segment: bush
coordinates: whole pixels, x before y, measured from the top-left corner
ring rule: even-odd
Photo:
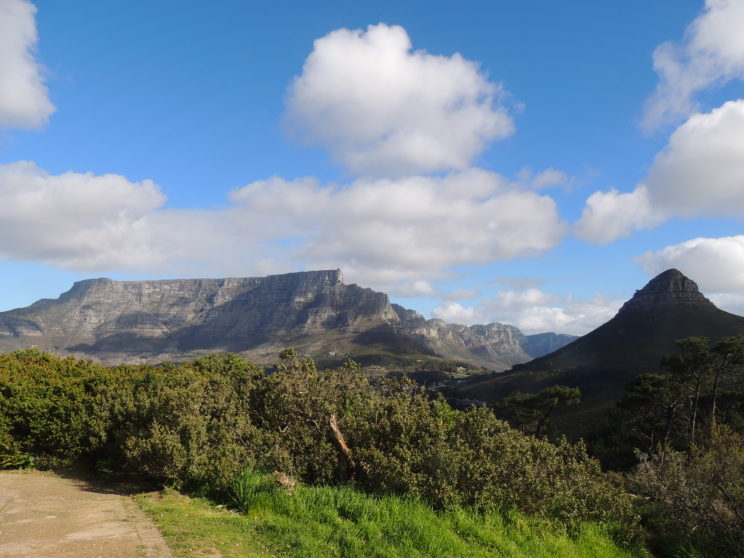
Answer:
[[[132,380],[131,392],[122,391],[118,395],[125,400],[115,407],[123,414],[114,416],[112,434],[118,442],[116,449],[121,455],[121,463],[129,470],[144,473],[153,479],[171,486],[196,492],[225,491],[236,474],[253,461],[262,434],[250,422],[251,392],[263,372],[235,355],[212,355],[181,366],[150,367]]]
[[[34,458],[45,464],[65,464],[84,456],[101,470],[133,474],[194,493],[230,496],[246,502],[252,498],[250,491],[238,495],[234,479],[248,467],[280,472],[310,484],[330,485],[350,482],[366,491],[411,496],[439,508],[465,507],[509,513],[512,509],[558,520],[572,528],[585,520],[621,522],[630,536],[635,522],[628,498],[605,480],[596,461],[588,457],[583,445],[555,444],[514,431],[488,409],[453,410],[443,399],[431,400],[425,391],[409,380],[383,380],[374,385],[351,368],[344,371],[318,371],[310,359],[298,359],[296,353],[286,350],[276,373],[268,375],[235,355],[213,355],[180,365],[100,367],[87,361],[60,359],[32,350],[2,357],[0,364],[0,462],[12,467]]]
[[[660,450],[650,455],[645,455],[631,478],[631,487],[646,499],[646,515],[656,534],[657,544],[664,547],[685,545],[708,553],[712,556],[744,556],[744,436],[721,428],[706,446],[694,446],[689,453],[670,450]]]
[[[101,369],[89,361],[77,360],[71,357],[60,359],[34,349],[30,349],[7,355],[0,355],[0,462],[13,463],[33,459],[39,466],[48,467],[69,465],[91,450],[93,444],[92,429],[97,417],[91,416],[89,386]]]

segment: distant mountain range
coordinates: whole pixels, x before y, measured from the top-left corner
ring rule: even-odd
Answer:
[[[352,284],[344,285],[341,270],[294,273],[255,278],[195,279],[120,282],[108,279],[94,279],[77,282],[57,299],[42,299],[27,307],[0,313],[0,352],[34,346],[60,354],[72,354],[110,363],[179,361],[212,352],[233,351],[262,364],[276,361],[279,350],[290,345],[324,363],[342,362],[348,356],[366,365],[405,369],[425,364],[460,364],[500,371],[551,351],[573,340],[573,336],[550,333],[527,336],[515,327],[497,323],[469,326],[448,324],[440,320],[426,320],[420,314],[389,302],[388,295]]]
[[[726,336],[744,335],[744,318],[719,309],[698,290],[697,284],[675,269],[670,269],[657,276],[623,305],[616,316],[600,327],[557,350],[526,363],[516,365],[508,372],[495,377],[471,382],[457,390],[456,396],[492,402],[516,391],[533,392],[555,385],[577,386],[583,391],[583,403],[578,407],[567,411],[588,421],[623,395],[625,385],[639,374],[660,371],[659,365],[663,356],[677,353],[676,339],[694,336],[705,336],[714,341]]]

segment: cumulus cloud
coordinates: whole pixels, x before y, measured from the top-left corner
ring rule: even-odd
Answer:
[[[428,281],[455,265],[472,265],[539,254],[559,243],[566,229],[551,198],[513,188],[502,176],[475,168],[443,177],[412,177],[396,180],[359,180],[344,186],[324,185],[309,177],[290,181],[276,177],[252,183],[230,193],[231,206],[218,210],[181,210],[161,208],[166,198],[152,181],[132,182],[121,176],[71,173],[50,176],[31,162],[0,165],[0,252],[5,258],[38,260],[78,271],[121,269],[174,274],[209,273],[215,275],[278,272],[301,268],[343,268],[348,279],[379,288],[395,289],[410,296],[434,295],[434,289]]]
[[[522,291],[505,291],[500,293],[491,301],[484,306],[489,316],[503,316],[502,320],[515,325],[528,334],[550,331],[569,334],[582,335],[604,323],[613,317],[623,302],[600,295],[587,299],[578,299],[571,295],[558,295],[533,288]]]
[[[744,316],[744,293],[713,293],[707,296],[717,307],[726,311],[737,315]]]
[[[683,41],[679,43],[668,42],[658,46],[653,55],[654,68],[659,75],[659,83],[656,90],[646,103],[643,126],[650,130],[686,117],[699,109],[693,97],[696,93],[712,86],[722,85],[731,80],[744,78],[744,3],[740,0],[706,0],[704,12],[688,26]]]
[[[514,131],[513,121],[501,102],[505,92],[501,85],[491,82],[476,64],[457,54],[437,57],[422,50],[413,51],[410,38],[401,26],[369,25],[366,31],[339,29],[315,41],[313,50],[306,60],[301,75],[295,78],[288,91],[286,120],[290,128],[307,141],[328,148],[334,160],[360,175],[393,176],[466,168],[485,147],[488,141],[506,137]]]
[[[45,124],[55,108],[48,98],[48,92],[41,75],[41,68],[34,56],[34,51],[37,41],[35,18],[36,8],[32,3],[26,0],[0,0],[0,127],[11,128],[37,128]]]
[[[389,286],[386,291],[390,295],[402,297],[418,297],[431,296],[436,294],[436,290],[432,284],[426,280],[420,279],[418,280],[413,280],[403,281]]]
[[[648,274],[653,276],[669,268],[677,268],[696,282],[704,293],[735,293],[744,294],[744,235],[728,237],[714,238],[695,238],[679,244],[670,246],[658,251],[649,251],[640,256],[636,260]]]
[[[643,125],[650,129],[682,119],[686,119],[672,134],[667,145],[656,157],[644,181],[630,193],[597,192],[590,196],[581,218],[574,228],[575,235],[601,245],[637,230],[654,226],[671,217],[744,217],[744,99],[732,100],[708,112],[700,112],[694,95],[707,88],[721,86],[734,79],[744,79],[744,2],[740,0],[706,0],[704,12],[690,24],[681,43],[664,43],[654,51],[654,65],[660,77],[657,89],[647,102]]]
[[[551,198],[513,188],[499,175],[476,168],[442,177],[410,177],[399,179],[358,180],[342,188],[316,185],[312,199],[298,205],[297,217],[302,218],[307,241],[297,247],[293,257],[325,267],[343,267],[348,277],[362,277],[371,282],[390,285],[403,280],[413,281],[435,276],[451,266],[480,264],[539,254],[555,246],[563,237],[565,226],[558,215],[555,203]],[[253,210],[256,184],[250,184],[234,194],[233,198],[245,203],[242,210]],[[307,183],[290,186],[306,192]],[[285,192],[276,203],[292,194]]]
[[[652,209],[647,190],[645,186],[640,186],[631,193],[621,193],[614,188],[607,192],[595,192],[588,198],[580,219],[574,226],[573,233],[579,238],[598,245],[604,245],[621,237],[628,237],[632,231],[653,226],[661,222],[662,217]]]
[[[436,318],[443,320],[448,323],[452,323],[469,325],[483,321],[481,312],[472,307],[468,308],[464,307],[458,302],[450,300],[445,300],[437,307],[432,310],[432,315]]]
[[[744,217],[744,100],[731,101],[708,113],[694,115],[673,133],[666,148],[657,155],[646,179],[646,183],[653,205],[672,214],[685,216],[700,215]]]
[[[147,265],[152,256],[147,246],[150,232],[142,221],[160,206],[166,199],[154,183],[148,180],[133,183],[118,175],[95,176],[91,174],[67,173],[51,176],[31,162],[19,162],[0,166],[0,252],[4,257],[22,260],[39,260],[63,267],[85,270],[115,266],[123,259],[130,265]]]
[[[459,303],[449,300],[445,301],[432,311],[433,315],[447,321],[466,324],[496,322],[512,324],[527,334],[541,333],[550,331],[569,334],[582,335],[601,325],[613,317],[622,304],[621,301],[598,295],[590,299],[577,299],[570,295],[566,296],[549,293],[539,289],[531,288],[521,291],[503,291],[473,307],[464,307]]]
[[[574,234],[580,238],[598,244],[605,244],[636,230],[652,227],[671,217],[716,216],[744,218],[744,100],[730,101],[708,113],[695,114],[675,130],[666,146],[656,157],[643,183],[630,193],[621,193],[614,189],[607,192],[596,192],[588,198],[581,219],[574,225]]]

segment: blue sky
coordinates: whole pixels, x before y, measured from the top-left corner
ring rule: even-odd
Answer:
[[[648,278],[669,267],[679,267],[721,307],[744,314],[744,34],[744,0],[589,2],[308,2],[181,1],[0,0],[0,310],[23,306],[41,297],[56,297],[78,279],[103,276],[121,279],[239,276],[340,267],[349,282],[389,292],[394,300],[425,315],[462,323],[510,322],[530,333],[549,330],[581,334],[606,321]]]

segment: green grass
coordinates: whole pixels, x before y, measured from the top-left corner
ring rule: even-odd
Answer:
[[[288,558],[353,558],[480,557],[571,558],[630,557],[643,555],[618,547],[600,525],[584,524],[573,537],[556,524],[515,515],[505,519],[498,515],[484,515],[460,509],[440,513],[417,501],[389,496],[377,498],[348,487],[307,487],[298,484],[291,494],[277,485],[270,476],[247,470],[236,484],[235,504],[244,511],[239,513],[216,507],[205,500],[188,498],[172,491],[157,495],[143,495],[138,498],[139,503],[156,521],[177,556],[222,556],[226,558],[276,556]]]
[[[253,522],[248,521],[241,515],[217,506],[204,499],[188,497],[172,490],[167,490],[160,494],[153,493],[137,495],[136,499],[141,508],[154,520],[170,547],[175,558],[266,558],[278,556],[268,549]]]

